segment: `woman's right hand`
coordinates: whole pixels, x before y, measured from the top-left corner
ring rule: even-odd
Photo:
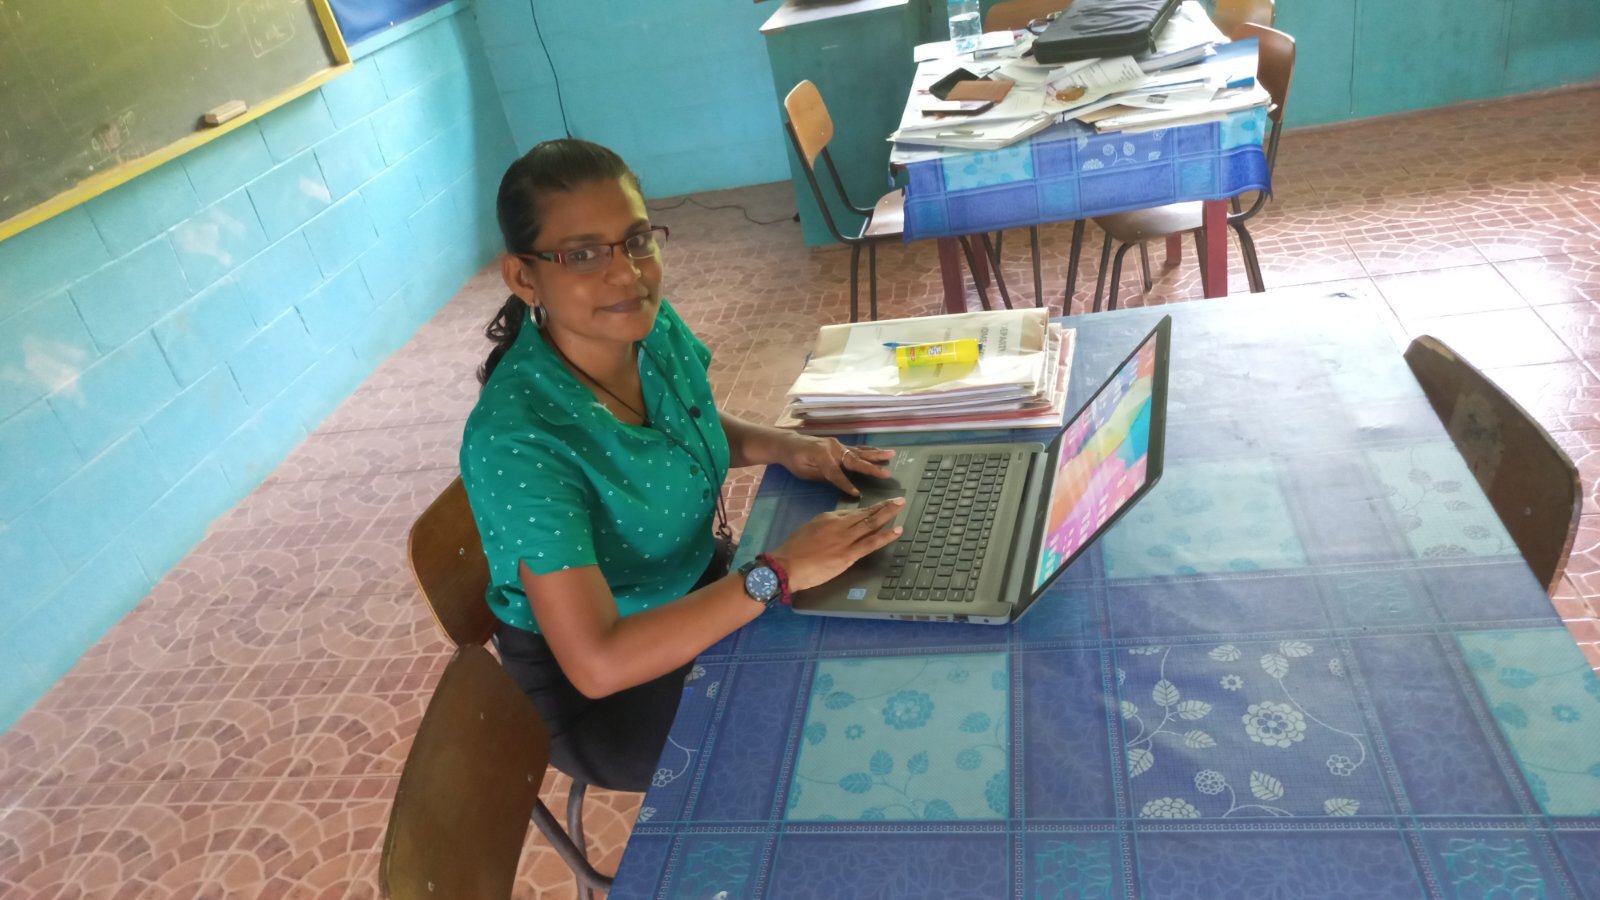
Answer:
[[[791,592],[819,586],[839,575],[861,558],[895,540],[904,530],[899,527],[888,527],[904,505],[905,497],[895,497],[863,508],[822,513],[799,528],[771,554],[786,571]]]

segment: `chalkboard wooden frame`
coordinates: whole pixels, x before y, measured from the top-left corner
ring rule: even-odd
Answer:
[[[220,125],[199,130],[152,152],[92,175],[53,197],[0,222],[0,242],[119,186],[180,156],[193,149],[233,131],[318,88],[351,69],[353,65],[350,50],[343,37],[328,0],[310,0],[334,61],[333,65],[249,108],[245,113]]]

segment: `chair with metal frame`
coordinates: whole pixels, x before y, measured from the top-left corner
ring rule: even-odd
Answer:
[[[1094,298],[1094,309],[1098,311],[1110,267],[1109,309],[1116,309],[1123,257],[1131,248],[1138,247],[1145,262],[1145,287],[1150,285],[1144,242],[1187,232],[1194,234],[1201,272],[1205,277],[1205,259],[1203,243],[1202,202],[1190,201],[1093,218],[1105,234]],[[1250,22],[1237,26],[1229,36],[1236,41],[1256,37],[1259,42],[1257,81],[1271,95],[1272,103],[1266,115],[1271,125],[1266,144],[1266,155],[1269,174],[1274,169],[1284,113],[1294,70],[1296,51],[1294,38],[1283,32]],[[1247,209],[1235,208],[1226,219],[1238,238],[1251,290],[1259,293],[1265,288],[1254,242],[1244,224],[1262,210],[1271,194],[1261,190]],[[1067,290],[1069,307],[1075,284],[1077,264],[1083,241],[1084,223],[1078,222],[1074,228]],[[1113,244],[1119,245],[1112,261]]]
[[[1577,467],[1538,422],[1487,377],[1440,340],[1426,335],[1414,338],[1403,356],[1440,420],[1530,568],[1548,593],[1555,594],[1574,543],[1582,509],[1583,488]]]
[[[383,896],[397,900],[431,900],[442,897],[511,898],[530,818],[546,831],[561,832],[538,797],[549,766],[549,734],[532,704],[484,646],[467,642],[457,648],[435,688],[405,762],[393,802],[380,859],[379,886]]]
[[[785,98],[785,127],[826,225],[835,239],[851,247],[851,322],[859,320],[859,262],[861,247],[867,247],[869,266],[869,315],[875,321],[877,316],[876,247],[879,243],[904,240],[904,191],[898,190],[884,195],[869,209],[851,201],[828,150],[828,145],[834,135],[833,122],[819,91],[810,80],[802,80]],[[850,211],[865,218],[858,233],[848,236],[838,226],[816,175],[816,163],[820,157],[840,200]],[[996,283],[1005,306],[1011,308],[1012,302],[999,265],[998,253],[986,234],[978,236],[987,259],[993,262]],[[966,256],[983,308],[991,308],[983,281],[977,277],[979,267],[969,237],[963,236],[958,239]],[[1034,274],[1036,286],[1041,282],[1035,234]]]
[[[490,581],[489,567],[461,477],[456,477],[422,513],[411,528],[408,539],[408,555],[412,570],[430,611],[447,638],[459,648],[487,645],[499,625],[485,598]],[[587,859],[582,814],[587,783],[574,779],[568,793],[566,831],[562,829],[535,791],[531,814],[535,823],[575,875],[580,897],[592,897],[592,890],[609,890],[612,879],[598,872]],[[518,691],[533,718],[539,718],[531,703]],[[446,893],[439,896],[479,896],[471,893]],[[548,740],[545,736],[544,759],[548,759]],[[545,727],[539,722],[541,736]]]

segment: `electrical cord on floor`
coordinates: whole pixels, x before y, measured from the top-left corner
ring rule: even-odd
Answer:
[[[649,208],[653,211],[664,211],[678,208],[688,203],[703,209],[713,211],[735,209],[739,211],[747,221],[760,226],[776,224],[786,222],[798,221],[799,217],[797,212],[780,218],[768,220],[759,220],[752,217],[745,207],[736,204],[714,205],[708,205],[697,200],[691,195],[684,195],[680,200],[669,205],[654,205]]]
[[[540,27],[537,11],[537,0],[529,0],[530,11],[536,35],[546,58],[556,93],[565,135],[570,138],[573,136],[568,120],[561,86],[551,57]]]

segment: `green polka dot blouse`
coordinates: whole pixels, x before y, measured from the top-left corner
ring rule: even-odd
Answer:
[[[465,426],[460,461],[464,483],[491,570],[488,604],[499,619],[518,628],[539,631],[517,572],[524,561],[535,575],[597,564],[624,616],[685,595],[705,570],[714,546],[712,527],[718,475],[729,470],[729,446],[715,409],[707,374],[711,354],[664,300],[652,330],[641,343],[638,364],[650,429],[620,422],[565,366],[528,319],[485,386]]]

